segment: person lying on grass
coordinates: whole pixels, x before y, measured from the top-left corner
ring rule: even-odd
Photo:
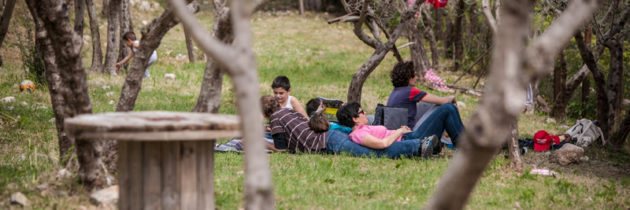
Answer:
[[[290,152],[309,152],[335,154],[339,154],[344,153],[355,156],[366,156],[385,157],[394,158],[420,156],[420,140],[411,140],[392,143],[388,148],[382,149],[373,149],[359,145],[351,141],[346,133],[336,130],[329,130],[325,132],[314,132],[308,125],[308,119],[293,109],[281,108],[276,98],[268,95],[261,97],[261,101],[264,117],[270,121],[271,133],[276,148],[281,149],[286,149]]]
[[[323,102],[320,98],[312,98],[307,102],[306,107],[306,111],[308,115],[308,116],[312,118],[315,113],[319,113],[323,111],[326,108]],[[329,129],[332,130],[338,130],[348,134],[352,131],[349,127],[342,126],[335,122],[330,122],[330,126]]]
[[[463,125],[461,121],[454,105],[450,104],[443,105],[443,108],[432,113],[428,120],[416,130],[412,131],[408,126],[402,126],[396,130],[388,130],[385,126],[379,125],[367,125],[368,120],[364,111],[358,103],[354,102],[345,105],[340,108],[336,115],[340,124],[344,126],[351,127],[353,131],[348,135],[352,141],[358,144],[375,149],[385,149],[397,142],[406,142],[412,140],[418,143],[413,147],[419,147],[421,143],[431,147],[426,149],[430,151],[435,150],[437,152],[441,151],[441,145],[438,140],[445,128],[455,143],[459,134],[463,129]]]

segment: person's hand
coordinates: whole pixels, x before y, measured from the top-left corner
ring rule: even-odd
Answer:
[[[325,106],[324,103],[321,103],[317,110],[316,109],[316,113],[320,113],[324,111],[325,110]]]
[[[115,65],[117,69],[119,69],[121,65],[120,63],[116,63]]]
[[[404,134],[412,132],[410,128],[407,126],[402,126],[398,129],[397,130],[401,132],[403,133],[401,134]]]
[[[447,96],[448,102],[454,104],[458,103],[456,101],[456,97],[454,96]]]

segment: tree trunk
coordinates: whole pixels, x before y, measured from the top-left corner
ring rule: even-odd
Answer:
[[[553,93],[554,98],[556,98],[563,92],[564,92],[565,83],[567,75],[567,66],[564,51],[565,50],[561,51],[559,56],[558,59],[559,60],[554,67],[553,79],[554,89],[554,95]]]
[[[200,94],[196,105],[192,110],[192,112],[199,112],[218,113],[221,103],[221,96],[223,80],[223,72],[217,64],[213,60],[211,57],[207,57],[206,61],[207,61],[204,73]]]
[[[224,71],[210,56],[208,56],[200,93],[196,106],[191,110],[194,112],[203,112],[218,113],[221,103],[222,81]],[[215,2],[216,13],[214,20],[215,20],[212,31],[213,36],[220,41],[228,45],[232,44],[234,37],[231,18],[230,19],[229,9],[224,7],[221,3]]]
[[[434,30],[437,42],[442,41],[444,41],[443,29],[442,25],[443,19],[441,10],[437,9],[434,9],[433,12],[435,19]]]
[[[611,136],[609,140],[614,145],[619,145],[623,146],[625,144],[629,134],[630,134],[630,111],[626,111],[626,113],[625,117],[620,125],[620,129],[612,135]]]
[[[474,55],[478,55],[481,53],[485,53],[485,44],[480,42],[485,34],[481,33],[481,29],[479,19],[480,15],[478,15],[481,9],[478,2],[473,1],[469,4],[467,4],[468,8],[467,7],[468,18],[466,19],[466,23],[464,28],[463,45],[463,52],[468,52],[464,55],[467,57]]]
[[[119,21],[120,26],[119,35],[120,33],[120,38],[118,50],[118,55],[117,62],[118,62],[125,58],[130,52],[130,48],[125,45],[125,41],[123,39],[123,35],[127,32],[133,32],[133,27],[132,20],[130,12],[130,7],[129,0],[121,0],[121,4],[120,23]],[[127,62],[122,68],[127,69],[128,67],[129,62]]]
[[[617,132],[620,124],[622,120],[621,115],[623,95],[623,80],[624,76],[623,71],[623,46],[620,44],[624,41],[617,40],[616,38],[612,38],[607,40],[604,44],[609,50],[610,54],[610,58],[608,78],[607,87],[607,93],[608,103],[612,105],[611,113],[608,116],[608,123],[611,127],[610,128],[610,132],[613,133]]]
[[[16,1],[17,0],[7,0],[5,5],[2,11],[2,15],[0,18],[0,48],[2,47],[4,40],[5,37],[8,31],[8,29]]]
[[[131,67],[126,77],[116,109],[117,112],[123,112],[132,111],[134,108],[136,100],[141,88],[142,82],[142,78],[152,52],[156,50],[165,34],[173,27],[178,24],[178,20],[176,19],[172,8],[167,8],[161,15],[157,17],[149,24],[142,29],[142,38],[140,42],[140,46],[135,53]],[[199,9],[199,4],[195,2],[189,5],[189,12],[196,13]],[[189,3],[191,0],[187,0]]]
[[[92,46],[93,50],[92,55],[92,64],[90,68],[90,72],[101,72],[103,68],[103,57],[101,45],[99,28],[98,17],[94,8],[93,0],[85,0],[90,21],[90,27],[92,38]]]
[[[347,101],[350,102],[356,102],[360,103],[361,101],[362,88],[365,81],[369,75],[380,63],[388,52],[395,47],[394,44],[401,34],[403,29],[405,28],[409,21],[411,21],[417,9],[422,2],[418,0],[411,8],[407,9],[401,17],[401,22],[396,27],[386,43],[381,43],[381,41],[369,38],[363,32],[361,28],[362,23],[365,19],[366,11],[367,9],[361,12],[359,23],[355,23],[354,34],[366,44],[375,48],[375,51],[372,55],[354,74],[348,90]],[[364,8],[367,8],[367,0],[364,4]]]
[[[608,122],[609,117],[614,117],[608,115],[612,113],[612,104],[609,104],[606,87],[605,88],[606,82],[604,76],[602,72],[598,67],[596,61],[592,52],[588,49],[584,43],[584,40],[581,33],[576,33],[575,37],[583,62],[587,65],[593,76],[594,81],[596,89],[597,107],[597,119],[600,123],[600,127],[603,132],[605,137],[609,137],[608,136],[610,129],[610,125]]]
[[[582,118],[586,118],[587,109],[586,106],[588,102],[590,94],[590,80],[587,76],[582,82],[581,89],[581,109],[582,111],[581,116]]]
[[[407,24],[406,28],[408,32],[409,37],[408,39],[415,43],[410,46],[411,57],[411,61],[413,62],[416,74],[422,77],[426,71],[430,68],[430,64],[424,46],[422,39],[422,34],[418,29],[416,21],[411,21]]]
[[[512,122],[518,121],[518,116],[524,105],[525,93],[525,86],[538,78],[548,74],[555,55],[559,53],[569,41],[573,33],[587,21],[601,2],[593,1],[572,1],[562,15],[554,21],[544,34],[532,42],[529,48],[525,46],[530,29],[528,27],[530,23],[529,18],[534,6],[535,1],[505,1],[502,7],[501,25],[495,38],[495,44],[489,78],[480,105],[470,119],[465,130],[458,141],[458,150],[447,170],[438,183],[437,188],[426,209],[462,209],[487,165],[491,160],[500,145],[510,137]]]
[[[298,1],[299,5],[299,13],[300,15],[304,15],[304,0],[300,0]]]
[[[235,0],[231,2],[230,12],[233,23],[233,28],[236,42],[232,45],[227,45],[209,35],[190,13],[185,10],[182,2],[175,0],[169,1],[176,9],[177,15],[188,29],[200,48],[209,56],[213,58],[218,65],[226,69],[228,74],[233,80],[235,95],[239,96],[237,102],[237,113],[239,113],[245,146],[244,158],[245,174],[244,185],[245,209],[274,209],[274,198],[272,180],[267,155],[264,149],[264,141],[262,141],[263,127],[262,111],[260,107],[259,91],[255,59],[252,49],[251,24],[250,18],[256,6],[254,1]]]
[[[459,0],[456,6],[456,15],[453,30],[454,59],[454,64],[453,71],[460,71],[462,65],[464,61],[463,42],[463,31],[464,25],[463,20],[465,16],[466,4],[465,0]]]
[[[424,32],[425,38],[429,40],[429,44],[431,53],[431,58],[432,62],[431,67],[436,70],[439,66],[439,53],[437,47],[437,41],[435,37],[435,35],[433,31],[433,27],[435,24],[432,18],[431,17],[429,10],[427,7],[422,7],[422,11],[423,11],[425,15],[424,14],[425,19],[428,24],[425,28]]]
[[[554,97],[553,104],[550,116],[559,121],[563,121],[565,116],[566,108],[573,93],[577,88],[587,77],[589,72],[588,67],[584,65],[571,79],[562,84],[562,92],[560,92]]]
[[[103,0],[102,3],[102,7],[101,16],[104,17],[108,17],[109,13],[109,7],[111,0]]]
[[[187,49],[187,53],[189,60],[190,63],[194,63],[195,62],[194,45],[193,46],[192,40],[189,34],[185,28],[184,30],[185,40]]]
[[[64,121],[66,117],[64,110],[65,106],[63,95],[61,93],[62,83],[59,70],[55,60],[56,60],[54,51],[51,44],[46,31],[41,20],[29,6],[35,26],[37,48],[42,55],[45,68],[45,74],[51,101],[53,113],[55,117],[55,122],[57,133],[59,148],[59,158],[61,165],[64,165],[71,155],[69,150],[74,143],[67,136],[64,129]]]
[[[111,75],[116,75],[116,59],[119,43],[120,45],[119,26],[121,7],[121,0],[110,0],[109,3],[108,21],[107,42],[104,67],[103,72],[107,72]]]
[[[510,137],[507,142],[508,144],[508,150],[510,162],[511,167],[517,172],[522,172],[523,166],[523,162],[520,155],[520,150],[518,142],[519,131],[518,130],[518,120],[517,120],[510,123],[512,125],[511,132],[512,130]]]
[[[42,49],[53,49],[55,54],[55,63],[59,66],[63,66],[60,72],[61,84],[63,85],[60,90],[66,104],[65,111],[66,117],[72,117],[81,114],[88,114],[92,112],[91,102],[89,98],[86,74],[81,62],[81,44],[82,40],[73,30],[70,20],[69,11],[66,4],[55,0],[45,1],[26,0],[32,13],[42,22],[45,29],[45,33],[40,33],[42,38],[47,38],[49,42],[41,42],[44,44],[48,43],[52,44]],[[78,160],[80,165],[80,180],[90,189],[103,185],[103,177],[101,156],[110,151],[103,151],[101,146],[102,142],[97,140],[89,141],[75,141]],[[46,57],[50,58],[48,54]]]
[[[74,31],[81,37],[83,37],[84,20],[85,12],[85,4],[84,0],[75,0],[74,2],[75,8]]]
[[[444,23],[445,27],[446,27],[444,32],[443,30],[443,35],[446,37],[443,37],[443,42],[445,53],[444,52],[445,57],[452,59],[453,59],[454,43],[454,25],[452,20],[451,22],[451,16],[447,13],[442,16],[444,18],[442,22]]]
[[[365,81],[371,72],[381,63],[385,56],[389,51],[390,48],[386,47],[378,47],[372,55],[354,74],[349,87],[347,98],[348,103],[352,102],[356,102],[361,103],[362,88]]]

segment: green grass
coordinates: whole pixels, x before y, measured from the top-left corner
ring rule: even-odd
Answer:
[[[432,159],[403,159],[397,160],[330,155],[273,153],[269,155],[273,177],[276,206],[280,209],[418,209],[425,205],[433,192],[440,177],[445,171],[454,152],[448,150],[444,156]],[[253,27],[261,94],[271,94],[270,83],[276,75],[287,75],[292,81],[292,94],[305,104],[309,98],[320,96],[345,100],[350,79],[354,73],[373,51],[354,36],[350,25],[340,24],[327,25],[324,15],[311,15],[305,18],[294,14],[265,12],[254,16]],[[55,175],[60,168],[55,124],[48,121],[53,117],[48,92],[42,86],[32,93],[20,92],[15,85],[25,77],[19,59],[5,60],[5,65],[0,72],[0,97],[14,96],[17,102],[0,104],[0,113],[7,116],[0,121],[0,209],[8,208],[8,198],[11,193],[19,191],[27,195],[34,208],[75,208],[91,205],[77,182],[76,170],[70,178],[59,178]],[[627,171],[614,178],[583,172],[578,165],[574,170],[563,171],[552,178],[517,173],[505,167],[509,161],[499,154],[489,165],[473,194],[467,207],[471,209],[506,209],[511,208],[534,209],[624,209],[630,206],[630,177]],[[175,59],[177,54],[186,54],[182,26],[177,26],[168,33],[158,51],[159,61],[150,68],[151,78],[145,79],[134,110],[155,110],[190,111],[196,103],[206,61],[188,64],[186,59]],[[243,172],[242,155],[233,153],[217,153],[215,163],[215,204],[221,209],[242,208]],[[125,78],[91,73],[88,77],[90,95],[95,113],[114,111]],[[391,88],[388,74],[396,60],[389,54],[380,66],[370,75],[363,89],[363,107],[372,113],[377,103],[385,103]],[[544,115],[521,115],[519,126],[520,136],[527,136],[540,129],[556,132],[562,131],[561,123],[546,123]],[[231,81],[225,76],[220,113],[235,114],[235,104]],[[623,171],[629,160],[627,151],[590,157],[601,162],[611,160]],[[474,111],[478,98],[460,93],[458,99],[467,105],[460,110],[465,122]],[[138,29],[143,20],[149,20],[155,13],[142,13],[133,20]],[[205,10],[197,15],[203,18],[204,24],[210,27],[212,14]],[[84,66],[89,67],[91,52],[90,46],[84,46]],[[447,72],[437,73],[451,83],[460,75]],[[166,80],[162,77],[167,73],[176,73],[177,80]],[[474,78],[465,77],[459,85],[472,85]],[[3,57],[17,57],[2,48]],[[36,188],[42,184],[50,184],[49,191]],[[428,91],[439,96],[449,94],[433,91]],[[409,53],[407,48],[401,53],[408,58]],[[10,32],[8,42],[16,41]],[[534,158],[534,154],[528,153],[524,158]],[[402,38],[398,44],[407,42]]]

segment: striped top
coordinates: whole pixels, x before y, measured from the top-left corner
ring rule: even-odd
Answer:
[[[270,115],[271,134],[285,133],[285,137],[288,143],[288,150],[292,151],[311,152],[316,152],[326,148],[326,132],[316,133],[308,127],[308,120],[303,115],[292,109],[282,108]]]

